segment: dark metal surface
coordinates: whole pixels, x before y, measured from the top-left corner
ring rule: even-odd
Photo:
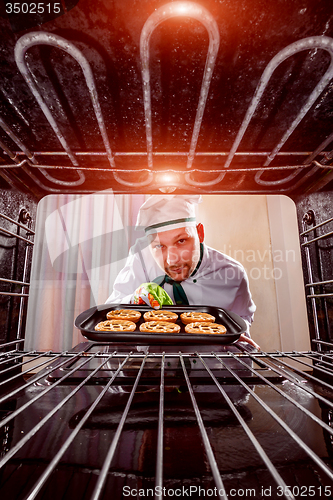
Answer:
[[[332,264],[333,260],[332,233],[333,229],[332,210],[332,193],[314,193],[307,196],[301,196],[296,199],[298,218],[298,222],[301,234],[300,239],[304,278],[306,287],[305,292],[308,297],[307,302],[311,337],[332,342],[333,334],[333,318],[332,316],[333,284]]]
[[[306,102],[330,66],[330,45],[333,34],[333,10],[331,2],[325,0],[289,2],[283,0],[227,1],[210,0],[193,2],[195,8],[207,9],[195,18],[182,5],[177,16],[164,20],[163,7],[169,2],[160,0],[133,1],[129,0],[78,0],[58,15],[35,18],[26,14],[6,14],[5,1],[1,8],[0,24],[2,35],[0,43],[1,87],[0,107],[2,156],[1,186],[9,190],[13,185],[24,192],[31,188],[38,198],[49,192],[88,192],[109,188],[117,192],[156,191],[166,183],[158,174],[167,170],[178,172],[178,178],[167,185],[179,191],[226,192],[282,192],[293,194],[308,190],[331,189],[332,87],[329,76],[307,110]],[[140,35],[144,43],[145,24],[152,15],[159,17],[148,39],[151,128],[151,142],[147,137],[142,70],[145,66],[140,48]],[[215,29],[214,43],[219,43],[215,63],[210,69],[208,91],[201,110],[199,102],[210,37]],[[244,120],[262,77],[267,84],[247,128]],[[34,76],[30,80],[36,87],[43,101],[39,104],[18,66],[19,58]],[[277,61],[269,78],[263,73],[275,56]],[[295,120],[296,127],[287,140],[283,139]],[[51,111],[53,124],[46,118],[46,107]],[[55,36],[64,39],[63,47],[57,42]],[[53,45],[44,45],[49,35]],[[41,40],[33,40],[35,31]]]
[[[305,496],[332,498],[333,471],[332,466],[332,350],[322,355],[317,352],[271,353],[162,354],[126,353],[119,349],[107,352],[104,345],[83,343],[69,353],[31,353],[7,349],[0,358],[0,371],[7,379],[0,382],[1,441],[0,472],[0,492],[3,498],[29,499],[66,499],[75,496],[83,499],[114,498],[138,497],[153,496],[155,486],[164,485],[170,496],[175,489],[192,487],[191,498],[203,498],[205,494],[214,498],[241,497],[246,490],[254,498],[299,498],[301,490]],[[45,369],[31,377],[28,362],[32,360]]]
[[[25,222],[21,218],[21,214],[29,213],[31,218],[35,220],[36,210],[36,201],[29,195],[16,191],[9,191],[3,190],[1,194],[0,203],[0,225],[0,272],[1,279],[0,282],[0,339],[1,343],[16,339],[18,334],[24,336],[24,331],[27,301],[24,298],[22,304],[22,295],[28,295],[29,288],[21,283],[29,282],[32,256],[32,247],[29,242],[33,236],[28,230],[30,219]]]
[[[166,306],[162,309],[178,314],[178,318],[176,322],[181,328],[180,333],[176,334],[165,334],[167,333],[154,334],[141,332],[139,329],[140,324],[144,321],[143,314],[152,309],[148,306],[109,304],[105,304],[88,309],[81,313],[75,320],[75,325],[88,340],[101,342],[124,343],[143,345],[201,345],[224,344],[230,344],[238,340],[241,334],[246,331],[246,324],[243,319],[236,314],[221,308],[210,306]],[[184,331],[185,326],[180,319],[180,314],[187,311],[200,311],[211,315],[216,318],[216,323],[224,325],[228,329],[226,333],[222,335],[214,334],[188,334]],[[143,313],[137,324],[137,328],[132,332],[121,332],[95,331],[95,327],[100,321],[105,321],[107,312],[119,309],[133,309]]]

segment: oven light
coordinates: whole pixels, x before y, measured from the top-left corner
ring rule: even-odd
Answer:
[[[174,12],[176,12],[180,15],[191,15],[201,13],[201,11],[200,6],[195,4],[192,2],[174,2],[176,3],[172,6],[174,10]]]
[[[160,184],[159,190],[164,193],[170,193],[176,190],[179,184],[179,180],[178,175],[170,172],[162,172],[164,173],[159,173],[156,177],[156,181],[159,186]]]

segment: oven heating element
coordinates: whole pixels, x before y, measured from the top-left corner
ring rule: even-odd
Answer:
[[[120,395],[111,391],[114,386],[122,386],[123,408],[112,428],[100,421],[100,431],[105,441],[104,455],[99,457],[101,465],[78,465],[86,491],[80,498],[110,498],[125,498],[121,492],[147,487],[159,492],[168,485],[174,488],[187,486],[191,477],[179,478],[175,472],[182,461],[173,465],[174,479],[165,475],[167,427],[186,424],[186,419],[199,430],[196,443],[192,443],[199,456],[187,458],[190,464],[199,457],[208,464],[205,477],[193,479],[191,484],[217,490],[215,498],[231,498],[227,493],[238,484],[256,493],[258,499],[264,484],[283,494],[281,498],[297,498],[304,484],[319,496],[331,498],[333,481],[332,458],[333,429],[332,346],[325,343],[326,352],[262,352],[170,354],[105,352],[105,344],[82,343],[73,352],[53,353],[24,352],[18,348],[19,342],[2,345],[0,396],[2,445],[0,462],[1,478],[0,492],[5,499],[15,490],[15,498],[69,498],[71,494],[70,481],[59,484],[64,463],[73,468],[74,449],[78,447],[82,458],[89,462],[89,446],[97,447],[99,443],[88,434],[99,427],[94,418],[106,398],[108,415],[113,414],[112,401]],[[126,471],[119,454],[126,441],[121,440],[136,417],[144,429],[147,412],[141,415],[135,400],[139,395],[153,398],[149,416],[151,426],[156,432],[147,452],[143,451],[145,440],[140,433],[141,455],[145,453],[154,464],[155,474],[149,477],[141,464],[140,471]],[[256,466],[236,471],[224,470],[220,450],[231,444],[228,435],[223,436],[228,429],[235,434],[233,453],[241,453],[236,459],[242,462],[242,448]],[[179,425],[178,416],[170,423],[171,408],[177,414],[177,406],[167,401],[173,393],[190,401]],[[288,456],[291,448],[300,458],[289,463],[276,457],[280,446]],[[211,423],[210,412],[219,412],[223,408],[230,420]],[[49,440],[49,432],[54,434],[49,458],[44,457],[44,442]],[[259,427],[272,428],[268,421],[274,422],[276,429],[266,443],[264,438],[266,430]],[[260,425],[255,425],[248,411],[261,413]],[[214,395],[214,409],[205,407],[205,399]],[[177,366],[176,375],[168,376],[170,360]],[[320,441],[325,442],[326,453],[318,451]],[[219,444],[213,438],[214,426],[220,436]],[[308,430],[313,427],[315,439],[309,439]],[[56,431],[57,425],[61,426],[62,438]],[[40,456],[33,456],[32,450],[39,450]],[[244,391],[240,400],[235,391]],[[31,415],[39,415],[35,425]],[[45,367],[42,371],[30,376],[35,370]],[[57,396],[62,387],[62,400]],[[28,365],[33,359],[35,368]],[[55,496],[55,484],[59,485]]]
[[[18,147],[19,151],[13,153],[1,140],[0,145],[6,155],[10,157],[13,163],[1,164],[0,174],[12,187],[21,183],[20,179],[14,172],[18,168],[28,175],[33,183],[45,192],[72,192],[78,189],[82,193],[92,191],[86,187],[86,172],[93,171],[110,172],[118,185],[137,189],[143,187],[151,189],[159,188],[158,174],[164,171],[154,167],[154,156],[186,158],[186,169],[167,169],[170,173],[181,175],[187,188],[211,188],[218,185],[224,178],[227,173],[240,173],[239,179],[234,183],[231,193],[242,192],[245,176],[254,176],[254,183],[258,187],[246,191],[253,193],[274,193],[278,187],[279,193],[289,193],[300,187],[306,181],[328,168],[327,162],[333,153],[324,149],[333,141],[332,133],[312,153],[295,151],[285,152],[281,151],[284,145],[331,81],[333,74],[333,39],[326,36],[313,36],[296,41],[277,53],[268,64],[262,74],[250,104],[229,152],[195,152],[220,44],[219,28],[211,13],[204,7],[192,2],[172,2],[159,7],[148,17],[141,31],[140,44],[140,53],[146,135],[146,153],[138,151],[132,152],[112,151],[108,137],[92,69],[88,61],[79,49],[71,42],[53,33],[41,32],[31,32],[24,35],[17,41],[15,48],[15,59],[17,67],[53,130],[63,150],[57,151],[31,151],[21,140],[9,125],[1,117],[0,126],[3,130]],[[150,74],[150,40],[155,28],[168,19],[183,16],[200,21],[206,29],[209,37],[209,43],[199,99],[192,131],[189,152],[161,151],[153,151],[152,126],[152,112]],[[29,68],[25,59],[26,52],[33,46],[50,45],[68,53],[80,66],[92,103],[95,115],[106,152],[80,151],[73,152],[46,102],[36,79]],[[272,151],[239,152],[238,148],[258,107],[273,74],[280,64],[294,55],[304,51],[314,51],[322,50],[330,55],[330,65]],[[262,165],[253,167],[243,167],[229,168],[236,154],[242,157],[262,157],[266,158]],[[119,168],[115,159],[124,157],[131,158],[147,157],[147,166],[139,169]],[[226,157],[223,167],[205,170],[193,166],[193,162],[196,157],[209,157],[212,162],[216,159]],[[73,170],[77,173],[77,180],[62,180],[52,176],[50,172]],[[83,165],[86,158],[106,158],[109,164],[108,168]],[[39,160],[40,155],[54,158],[69,158],[71,165],[48,164]],[[286,170],[286,176],[279,179],[266,180],[262,178],[264,172],[276,172]],[[270,166],[271,162],[280,155],[289,157],[288,164]],[[202,181],[195,178],[197,173],[215,175],[214,179]],[[305,156],[301,164],[289,159]],[[296,178],[302,170],[304,174],[292,185],[288,184]],[[134,180],[138,175],[146,173],[145,180]],[[324,176],[321,187],[330,180],[330,176]],[[125,180],[121,175],[125,173],[132,180]],[[42,182],[41,175],[48,181],[47,185]],[[229,192],[229,190],[222,189],[218,192]],[[36,169],[41,176],[35,175]]]

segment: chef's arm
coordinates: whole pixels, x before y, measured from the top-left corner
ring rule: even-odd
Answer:
[[[114,290],[105,303],[124,304],[129,304],[133,303],[133,294],[125,295],[119,291],[118,290]]]
[[[251,324],[252,324],[256,307],[252,299],[251,292],[250,294],[248,279],[246,274],[244,271],[244,276],[241,283],[236,297],[234,306],[240,309],[240,313],[239,314],[246,323],[246,331],[240,336],[239,341],[246,342],[256,349],[260,350],[260,346],[251,338],[250,329]]]
[[[245,321],[246,325],[246,331],[243,333],[249,338],[251,337],[250,332],[250,327],[252,322],[250,317],[246,316],[247,317],[241,316],[244,321]]]
[[[259,345],[251,338],[250,338],[245,334],[241,334],[238,340],[238,341],[245,342],[249,344],[255,348],[260,351],[261,349]]]
[[[120,271],[115,280],[112,293],[105,302],[110,303],[121,304],[119,303],[128,304],[133,303],[134,292],[140,284],[145,281],[145,276],[143,271],[141,265],[138,265],[138,258],[137,254],[129,256],[123,269]]]
[[[239,284],[237,293],[234,301],[230,309],[241,317],[245,321],[247,326],[246,331],[246,335],[250,338],[250,327],[252,323],[254,318],[254,314],[256,307],[254,303],[249,289],[249,285],[247,276],[244,269],[244,273],[240,283]]]

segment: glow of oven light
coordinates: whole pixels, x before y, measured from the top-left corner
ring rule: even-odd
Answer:
[[[180,15],[190,15],[196,13],[198,13],[198,8],[200,8],[200,6],[192,3],[193,2],[187,2],[189,3],[183,2],[179,2],[178,4],[174,5],[175,10],[173,11],[176,12]]]
[[[188,13],[191,9],[192,6],[188,4],[184,3],[179,3],[181,4],[177,5],[177,10],[180,14],[184,14]]]
[[[162,186],[158,188],[160,191],[166,193],[172,192],[176,190],[178,183],[178,176],[172,173],[166,172],[167,173],[163,173],[159,174],[157,179],[159,184]]]
[[[173,174],[166,173],[168,174],[163,174],[160,179],[163,183],[169,184],[176,180],[175,176],[171,175]]]

